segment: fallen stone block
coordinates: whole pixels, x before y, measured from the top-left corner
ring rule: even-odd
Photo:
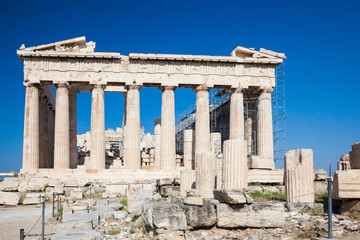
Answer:
[[[146,226],[152,229],[157,233],[159,229],[174,230],[186,230],[186,219],[185,210],[178,205],[179,204],[170,203],[162,201],[157,202],[153,202],[143,205],[142,212],[142,216],[145,226]]]
[[[328,176],[327,172],[323,169],[314,169],[314,180],[317,181],[326,181],[328,177]]]
[[[128,216],[128,212],[126,211],[115,211],[114,213],[113,211],[114,218],[117,219],[123,219]]]
[[[79,183],[77,179],[67,178],[69,179],[65,179],[63,186],[64,184],[64,187],[79,187]]]
[[[45,189],[47,185],[43,183],[39,182],[34,182],[27,179],[23,179],[18,186],[18,191],[21,192],[41,192],[45,191]]]
[[[0,192],[0,204],[7,205],[15,205],[19,204],[20,200],[20,198],[21,194],[17,192]]]
[[[20,183],[20,179],[16,178],[4,178],[4,181],[0,182],[0,191],[5,192],[12,192],[17,191],[18,187]]]
[[[165,195],[166,196],[180,196],[180,186],[161,186],[160,189],[161,194]]]
[[[71,190],[69,194],[70,194],[70,196],[75,198],[76,199],[82,199],[83,197],[83,189],[81,188],[77,188],[72,190]]]
[[[65,222],[57,224],[54,226],[54,230],[52,231],[56,232],[65,230],[76,229],[92,230],[93,228],[92,220],[86,219],[88,220],[81,221]]]
[[[249,204],[253,202],[253,200],[249,195],[249,189],[240,188],[238,189],[216,189],[212,192],[214,193],[214,198],[220,202],[230,204],[242,204],[247,203]]]
[[[56,231],[52,237],[52,240],[101,240],[101,236],[100,233],[94,230],[86,230],[76,229],[73,229],[69,230],[65,230],[57,232]]]
[[[203,206],[203,201],[205,200],[201,197],[186,197],[184,200],[184,204],[189,205],[199,206]]]
[[[141,211],[143,204],[147,203],[151,201],[152,201],[152,192],[150,198],[150,194],[145,191],[139,191],[139,192],[127,195],[127,208],[128,212],[136,216],[139,215],[141,215]]]
[[[273,160],[274,159],[265,157],[252,155],[250,158],[250,164],[249,168],[252,169],[266,169],[271,170],[275,167],[274,166]]]
[[[248,174],[248,182],[251,183],[271,183],[284,184],[284,170],[282,169],[265,170],[261,169],[249,169]]]
[[[86,221],[91,220],[94,227],[99,225],[99,213],[96,211],[91,211],[89,212],[76,212],[72,214],[68,214],[64,216],[63,215],[62,223],[69,222]]]
[[[360,169],[350,169],[352,170],[342,171],[336,171],[334,175],[334,176],[333,186],[334,198],[339,199],[360,199]]]
[[[26,196],[24,200],[23,199],[23,204],[26,205],[39,204],[41,201],[41,197],[45,196],[44,195],[43,193],[26,193]]]
[[[324,212],[324,205],[321,203],[304,203],[298,202],[294,203],[292,202],[288,202],[290,203],[286,203],[286,208],[287,208],[289,212],[299,212],[304,213],[315,212],[319,214],[325,213]]]
[[[210,227],[215,225],[217,220],[216,211],[214,205],[206,203],[202,207],[196,206],[195,206],[184,205],[181,207],[185,209],[187,225],[193,227],[193,228],[206,227]]]
[[[272,228],[283,227],[285,223],[285,209],[284,204],[280,203],[265,203],[257,202],[250,205],[229,205],[221,203],[217,205],[217,226],[223,228],[249,227],[254,228]]]

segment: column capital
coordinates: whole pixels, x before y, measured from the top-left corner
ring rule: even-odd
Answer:
[[[199,85],[193,88],[193,91],[197,92],[200,91],[209,91],[211,88],[208,86],[204,84],[200,85]]]
[[[106,84],[105,86],[105,84],[101,84],[97,83],[98,84],[91,84],[90,87],[91,90],[95,88],[100,88],[105,89]]]
[[[262,93],[272,93],[274,89],[271,87],[259,87],[259,92]]]
[[[162,86],[158,88],[162,91],[169,90],[173,90],[173,91],[177,88],[174,86]]]
[[[69,89],[70,89],[70,86],[68,82],[66,81],[62,82],[53,83],[55,84],[53,85],[57,88],[61,88],[63,87]]]
[[[225,89],[226,92],[231,94],[238,93],[244,93],[247,88],[241,87],[237,87],[239,88],[231,88]]]
[[[126,84],[125,89],[130,90],[131,89],[135,89],[140,90],[141,88],[141,86],[139,85],[127,85]]]
[[[27,80],[23,82],[23,85],[26,87],[39,87],[40,85],[41,84],[31,82]]]
[[[69,90],[69,94],[72,95],[76,95],[79,91],[78,87],[76,86],[70,85]]]

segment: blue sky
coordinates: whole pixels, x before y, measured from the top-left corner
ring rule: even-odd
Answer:
[[[327,168],[330,162],[334,168],[341,155],[349,152],[352,144],[360,140],[360,112],[358,63],[360,52],[360,1],[355,1],[192,1],[135,1],[0,1],[0,44],[2,48],[0,58],[1,85],[0,106],[2,111],[0,119],[0,172],[13,170],[17,171],[21,168],[24,103],[25,88],[23,86],[22,64],[15,52],[23,43],[27,46],[39,45],[86,35],[87,41],[96,41],[96,51],[117,52],[126,55],[130,53],[163,53],[186,54],[227,55],[237,46],[263,48],[286,53],[286,109],[287,149],[310,148],[314,149],[314,168]],[[154,119],[161,116],[161,91],[154,88],[142,88],[140,93],[141,123],[147,131],[153,132]],[[106,128],[115,128],[122,125],[124,98],[120,93],[107,93],[105,97],[105,118]],[[83,93],[78,96],[78,132],[82,133],[90,130],[90,119],[91,97],[89,93]],[[188,89],[177,89],[175,93],[176,112],[180,113],[195,101],[195,93]]]

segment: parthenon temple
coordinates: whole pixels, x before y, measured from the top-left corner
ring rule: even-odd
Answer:
[[[184,55],[166,54],[145,54],[131,53],[127,56],[117,53],[95,52],[95,42],[86,42],[85,36],[49,44],[32,47],[21,46],[17,53],[24,65],[24,85],[26,90],[22,173],[43,173],[50,174],[78,172],[89,174],[129,170],[135,171],[146,171],[141,161],[141,138],[139,89],[147,87],[158,87],[162,92],[161,119],[155,121],[152,168],[164,174],[179,174],[180,169],[194,169],[194,164],[189,164],[199,153],[212,151],[209,118],[209,89],[220,89],[230,94],[229,139],[251,140],[251,134],[245,133],[244,96],[252,96],[257,98],[256,115],[257,120],[256,145],[256,155],[247,153],[250,169],[274,170],[272,109],[271,94],[275,86],[275,69],[286,58],[284,54],[264,49],[257,51],[251,48],[237,47],[227,56]],[[119,92],[125,96],[124,124],[121,134],[123,146],[123,155],[118,169],[106,165],[105,124],[104,95],[108,92]],[[195,130],[184,137],[184,141],[194,143],[184,145],[183,161],[181,165],[177,164],[175,131],[175,95],[173,91],[177,88],[190,88],[196,92],[196,117]],[[91,128],[88,145],[90,149],[87,164],[79,160],[77,133],[77,95],[84,92],[91,92]],[[54,95],[53,86],[57,90]]]

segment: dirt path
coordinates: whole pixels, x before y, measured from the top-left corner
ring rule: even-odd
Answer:
[[[0,240],[6,240],[10,239],[12,240],[19,239],[20,229],[24,229],[25,235],[31,230],[29,234],[25,239],[40,239],[41,235],[41,218],[42,210],[41,205],[30,205],[26,206],[7,207],[1,206],[0,209]],[[52,204],[46,204],[45,211],[45,238],[50,239],[54,224],[54,219],[52,219]],[[36,222],[35,228],[31,229]],[[37,219],[38,221],[36,224]]]

